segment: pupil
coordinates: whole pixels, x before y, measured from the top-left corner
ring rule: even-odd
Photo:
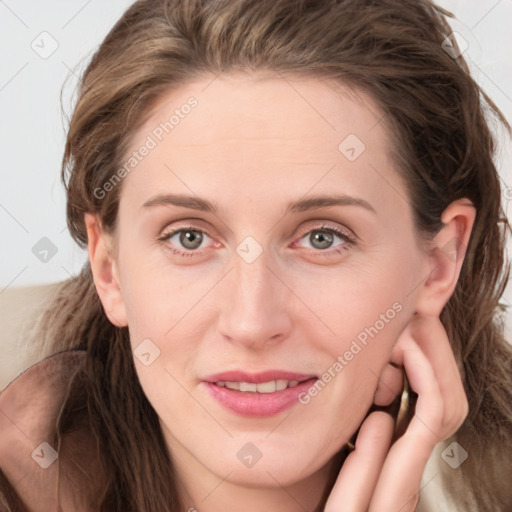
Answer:
[[[201,234],[195,231],[190,230],[188,231],[184,231],[181,233],[180,240],[184,247],[191,249],[197,248],[201,243]]]
[[[317,231],[313,233],[312,232],[312,237],[311,242],[312,242],[314,246],[316,242],[320,242],[320,247],[318,248],[325,248],[329,247],[330,244],[332,244],[333,238],[331,234],[327,232],[323,231],[324,232]]]

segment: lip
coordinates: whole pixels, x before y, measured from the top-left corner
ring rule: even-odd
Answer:
[[[317,379],[315,376],[282,371],[272,371],[250,374],[245,372],[235,371],[221,373],[207,377],[203,383],[210,395],[222,406],[235,414],[247,417],[260,418],[274,416],[296,405],[301,394],[307,392]],[[292,380],[298,380],[299,384],[293,387],[271,393],[243,392],[215,385],[215,382],[224,381],[259,383],[277,379]]]
[[[313,378],[317,378],[317,375],[296,373],[282,370],[269,370],[257,373],[249,373],[239,370],[235,370],[211,375],[204,378],[203,381],[213,383],[221,381],[243,382],[252,383],[261,383],[279,379],[291,381],[296,380],[300,382]]]

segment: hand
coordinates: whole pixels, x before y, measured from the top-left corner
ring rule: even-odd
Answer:
[[[427,462],[436,444],[454,434],[462,424],[468,413],[468,403],[456,362],[445,329],[438,318],[414,315],[398,339],[391,356],[391,363],[383,370],[374,399],[376,406],[389,405],[402,390],[403,366],[412,389],[418,396],[415,412],[404,433],[393,443],[395,424],[394,418],[386,412],[380,411],[371,412],[361,425],[355,444],[355,450],[348,455],[325,506],[324,512],[413,512],[418,504],[420,483]]]

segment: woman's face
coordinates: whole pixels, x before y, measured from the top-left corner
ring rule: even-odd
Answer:
[[[273,486],[291,484],[317,473],[356,431],[373,401],[378,379],[390,356],[393,345],[413,314],[416,290],[428,272],[405,189],[391,157],[393,133],[387,133],[382,113],[368,96],[315,79],[289,79],[240,73],[199,79],[165,95],[133,139],[126,161],[117,232],[117,276],[132,344],[136,369],[143,389],[159,417],[178,470],[203,476],[205,490],[222,481]],[[223,377],[223,372],[244,372]]]

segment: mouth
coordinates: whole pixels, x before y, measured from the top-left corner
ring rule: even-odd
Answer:
[[[214,383],[215,385],[237,391],[246,392],[266,394],[284,390],[288,388],[296,387],[301,381],[296,380],[277,379],[259,383],[228,381],[219,381]]]
[[[249,374],[245,372],[228,372],[207,377],[203,383],[209,392],[210,397],[224,408],[235,414],[248,417],[264,417],[273,416],[297,404],[299,396],[304,393],[319,379],[315,376],[281,371],[270,371],[257,374]]]

